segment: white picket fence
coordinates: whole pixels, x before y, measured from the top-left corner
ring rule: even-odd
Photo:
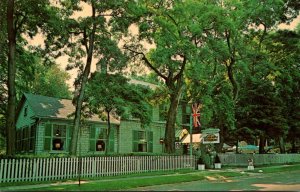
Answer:
[[[190,168],[194,170],[195,164],[195,157],[185,156],[129,156],[125,157],[119,156],[121,157],[92,157],[70,158],[45,158],[23,159],[0,159],[0,183],[11,182],[45,181],[54,180],[62,180],[75,178],[79,176],[84,178],[91,177],[99,177],[106,176],[123,175],[133,173],[138,173],[154,171],[173,170]]]
[[[219,155],[221,163],[224,165],[244,166],[248,166],[248,161],[249,159],[253,159],[254,163],[254,165],[266,165],[279,164],[296,163],[300,163],[300,154],[221,154],[221,153],[217,155]]]

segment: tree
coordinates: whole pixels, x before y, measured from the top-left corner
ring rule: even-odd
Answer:
[[[121,116],[122,118],[126,118],[126,114],[133,117],[140,119],[143,126],[144,126],[150,123],[151,116],[150,111],[150,106],[147,102],[147,97],[149,97],[150,91],[145,87],[128,83],[128,79],[118,74],[100,73],[96,72],[92,74],[92,75],[87,85],[86,92],[86,98],[88,103],[88,107],[92,113],[97,114],[103,119],[103,112],[106,113],[105,119],[107,122],[107,133],[106,137],[108,140],[110,137],[111,128],[110,117],[113,116]],[[105,154],[107,154],[109,149],[109,139],[106,144],[105,150]]]
[[[80,10],[79,3],[84,2],[91,7],[91,15],[83,18],[78,18],[77,20],[70,18],[71,13],[64,21],[63,25],[66,30],[62,34],[61,38],[64,43],[57,45],[52,45],[50,40],[47,44],[48,48],[55,47],[58,49],[63,47],[65,52],[69,57],[69,62],[68,69],[79,68],[79,73],[75,82],[75,94],[73,100],[73,102],[76,107],[74,122],[74,129],[72,133],[72,137],[70,147],[70,155],[76,155],[77,150],[77,145],[83,100],[84,100],[84,92],[91,70],[92,61],[95,59],[98,66],[102,66],[102,70],[109,70],[113,71],[116,69],[122,69],[126,64],[126,56],[125,58],[117,46],[118,38],[121,36],[117,34],[118,28],[129,25],[129,19],[125,17],[123,24],[121,24],[116,21],[124,16],[124,9],[129,6],[131,1],[99,1],[92,0],[88,1],[76,1],[65,5],[67,10],[72,12],[74,10]],[[85,64],[81,59],[86,58]]]
[[[2,1],[0,3],[0,137],[3,139],[6,131],[6,120],[5,118],[7,106],[7,90],[6,86],[7,78],[7,49],[8,44],[7,43],[7,31],[6,22],[7,6],[6,2]],[[5,141],[2,141],[3,145],[1,147],[0,145],[1,149],[3,147],[4,149],[4,145]]]
[[[229,1],[225,2],[216,2],[216,5],[222,8],[216,15],[212,33],[207,33],[207,44],[210,48],[212,57],[209,61],[212,65],[221,64],[226,67],[226,71],[219,72],[220,75],[225,75],[225,82],[229,81],[232,86],[232,93],[230,94],[233,102],[228,102],[226,106],[230,103],[234,106],[228,108],[233,109],[233,118],[229,118],[230,119],[234,120],[236,114],[236,105],[239,101],[240,84],[242,84],[246,75],[248,75],[249,70],[252,71],[252,75],[260,70],[256,70],[256,65],[263,64],[268,65],[267,62],[263,62],[265,58],[264,51],[262,44],[266,37],[268,31],[276,27],[278,23],[289,20],[295,16],[295,13],[288,15],[288,10],[283,5],[290,2],[274,1]],[[248,134],[255,133],[248,127],[239,127],[241,124],[237,121],[228,121],[233,123],[235,133],[237,133],[236,138],[238,138],[238,134],[242,134],[244,132]],[[216,117],[221,121],[224,116]],[[214,65],[211,68],[217,69]],[[285,5],[293,7],[291,4]]]
[[[15,4],[14,0],[10,0],[8,1],[7,12],[7,28],[9,47],[8,45],[9,50],[8,55],[8,78],[7,82],[8,92],[8,98],[6,126],[7,138],[7,156],[11,156],[15,154],[15,117],[16,113],[15,109],[16,103],[15,105],[16,99],[15,82],[16,64],[15,60],[16,44],[16,37],[17,33],[16,30],[17,30],[14,24],[14,14]]]
[[[24,92],[43,95],[51,97],[64,98],[71,98],[71,93],[68,86],[66,82],[71,76],[66,72],[61,70],[58,65],[54,62],[50,65],[45,64],[45,59],[42,59],[39,53],[22,50],[17,60],[17,64],[18,70],[16,80],[17,97],[19,100]]]
[[[51,8],[49,1],[40,0],[36,0],[30,4],[32,5],[28,7],[28,2],[23,0],[19,1],[9,0],[7,3],[7,18],[6,22],[8,39],[8,52],[7,61],[8,65],[7,76],[8,101],[6,115],[7,150],[7,155],[14,155],[15,151],[15,126],[16,90],[15,86],[16,70],[16,58],[18,57],[18,53],[16,52],[17,44],[21,42],[26,43],[21,34],[33,37],[40,29],[43,30],[46,26],[49,28],[48,21],[50,17],[53,21],[56,17],[57,19],[56,11],[52,6]],[[47,30],[42,31],[47,33]]]
[[[269,34],[266,43],[265,41],[266,49],[270,55],[270,60],[273,64],[273,70],[270,76],[275,83],[276,88],[278,91],[278,97],[280,97],[283,103],[283,109],[282,113],[287,122],[289,128],[287,136],[292,145],[292,152],[296,152],[296,142],[299,137],[300,133],[299,118],[300,120],[300,106],[298,101],[299,97],[299,83],[300,78],[299,71],[299,52],[300,52],[298,44],[299,44],[299,32],[296,31],[280,30]],[[279,141],[281,152],[286,152],[283,144],[286,135],[284,133],[281,137]]]
[[[178,106],[184,86],[184,73],[187,66],[201,64],[195,59],[204,55],[204,51],[200,48],[204,48],[202,41],[204,37],[202,33],[203,30],[209,30],[210,21],[209,14],[201,15],[201,10],[205,11],[210,10],[212,14],[214,9],[204,2],[184,1],[139,1],[136,12],[142,13],[141,18],[138,23],[139,29],[139,33],[136,38],[131,39],[130,42],[125,45],[125,49],[131,54],[133,60],[141,60],[150,69],[157,74],[158,77],[163,80],[167,90],[168,98],[170,103],[167,114],[167,119],[165,133],[165,149],[167,153],[173,153],[175,150],[174,146],[175,138],[175,129],[176,115]],[[147,53],[141,44],[141,39],[154,44],[156,46]]]

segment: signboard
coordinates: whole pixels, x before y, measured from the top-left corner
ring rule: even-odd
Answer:
[[[220,138],[219,129],[205,129],[207,130],[203,130],[202,133],[202,138],[203,144],[218,143],[220,142]]]
[[[181,147],[181,143],[179,142],[175,142],[175,149],[180,149]]]
[[[207,134],[202,134],[202,140],[204,144],[215,143],[219,143],[220,141],[219,137],[220,139],[219,133],[214,134],[210,133],[205,133]]]

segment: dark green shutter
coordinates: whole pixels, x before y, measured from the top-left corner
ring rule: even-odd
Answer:
[[[51,137],[52,133],[51,135],[52,129],[51,130],[52,126],[51,124],[50,124],[45,124],[45,136],[50,137]]]
[[[44,150],[46,151],[50,151],[51,149],[51,145],[52,147],[51,143],[52,129],[52,124],[47,123],[46,125],[45,123],[45,133],[44,146]]]
[[[109,150],[110,152],[114,152],[114,140],[110,139],[109,142]]]
[[[90,137],[88,138],[93,139],[95,139],[95,136],[96,132],[95,134],[96,130],[95,126],[91,126],[90,129]]]
[[[138,131],[133,130],[133,152],[138,152]]]
[[[67,149],[70,150],[71,141],[73,129],[74,129],[74,126],[69,125],[68,127],[67,125],[67,134],[66,138],[68,143]]]
[[[109,138],[109,152],[114,152],[114,145],[115,141],[114,143],[115,136],[114,138],[115,134],[115,128],[113,127],[111,127]]]
[[[96,141],[94,140],[90,140],[89,145],[90,145],[89,150],[92,151],[96,151]]]
[[[73,131],[74,127],[75,126],[68,126],[68,128],[67,132],[68,136],[67,137],[71,138],[72,136]]]
[[[91,151],[96,151],[96,143],[97,139],[95,138],[96,136],[95,137],[96,133],[96,127],[93,125],[89,127],[90,134],[89,135],[89,146],[90,144],[89,149]]]
[[[152,131],[148,131],[148,135],[147,133],[148,137],[148,152],[153,152],[153,132]]]
[[[51,146],[51,138],[45,138],[44,143],[44,149],[45,151],[49,151]]]

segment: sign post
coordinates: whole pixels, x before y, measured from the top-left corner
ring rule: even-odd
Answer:
[[[202,137],[202,143],[204,144],[208,144],[205,149],[205,153],[209,156],[210,162],[208,166],[210,166],[212,169],[214,166],[214,158],[216,155],[216,151],[215,151],[213,146],[210,145],[212,144],[221,142],[220,141],[220,135],[219,133],[220,129],[210,128],[208,129],[206,129],[202,130],[202,134],[201,139]]]

